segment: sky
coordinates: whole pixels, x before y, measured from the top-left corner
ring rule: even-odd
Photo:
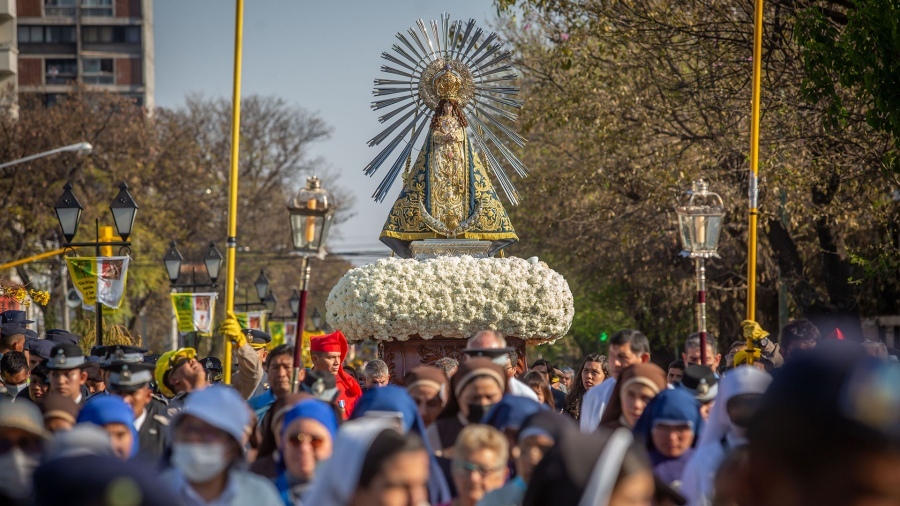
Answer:
[[[339,235],[329,242],[331,251],[378,251],[386,257],[391,251],[377,240],[393,200],[401,190],[399,179],[383,204],[375,203],[371,196],[386,171],[384,166],[371,179],[361,172],[379,149],[369,147],[365,143],[383,128],[370,108],[372,80],[380,76],[381,52],[390,50],[397,32],[412,27],[417,19],[438,19],[441,12],[449,12],[452,20],[474,18],[482,28],[487,28],[496,15],[492,0],[246,0],[244,11],[242,95],[274,95],[319,114],[334,130],[329,140],[315,144],[311,150],[312,157],[321,157],[339,177],[339,184],[357,196],[352,218],[340,226]],[[158,107],[178,107],[190,93],[199,93],[208,98],[232,97],[235,2],[230,0],[156,0],[154,4],[155,74],[155,100]],[[378,257],[360,257],[354,263],[371,261]]]

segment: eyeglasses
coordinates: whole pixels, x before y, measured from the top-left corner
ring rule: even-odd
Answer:
[[[298,449],[304,443],[309,443],[314,450],[320,449],[325,444],[325,438],[309,434],[300,433],[296,433],[288,436],[287,440],[290,445]]]
[[[467,473],[478,473],[482,478],[492,473],[501,471],[504,467],[503,465],[491,468],[486,467],[472,462],[465,461],[461,462],[453,462],[453,469],[460,474]]]

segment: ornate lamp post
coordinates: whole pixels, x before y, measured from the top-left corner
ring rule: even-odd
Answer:
[[[699,180],[693,182],[691,191],[685,192],[675,210],[678,216],[681,242],[684,249],[682,255],[694,259],[696,268],[697,292],[697,320],[701,351],[701,363],[706,364],[707,337],[706,320],[706,286],[705,259],[718,256],[717,247],[723,219],[725,213],[722,200],[718,194],[709,191],[709,185],[707,181]]]
[[[82,247],[94,246],[96,256],[101,257],[101,247],[117,247],[121,249],[130,248],[131,244],[128,239],[132,232],[134,221],[138,207],[129,192],[127,186],[124,182],[119,185],[119,191],[110,206],[116,230],[122,241],[115,241],[101,242],[100,233],[99,218],[95,219],[96,229],[96,241],[80,243],[72,242],[76,234],[83,209],[72,191],[73,187],[70,183],[66,183],[63,193],[54,207],[64,237],[63,248]],[[102,345],[102,306],[98,297],[95,308],[96,316],[96,342],[98,346]]]
[[[173,293],[177,293],[179,289],[191,291],[200,288],[215,289],[217,286],[216,282],[223,262],[223,257],[216,247],[214,242],[210,242],[209,250],[205,253],[203,261],[205,268],[210,279],[210,283],[197,283],[195,277],[195,268],[193,262],[191,266],[191,280],[189,284],[178,283],[184,258],[177,248],[176,241],[171,241],[170,246],[163,258],[163,262],[170,280],[170,288]],[[173,318],[172,338],[173,346],[178,347],[177,323]],[[194,336],[195,342],[192,346],[196,347],[196,336]]]
[[[308,288],[311,272],[309,261],[310,256],[324,257],[326,253],[324,245],[335,211],[334,199],[331,193],[323,188],[319,179],[315,175],[307,178],[307,185],[286,205],[290,214],[293,249],[302,256],[301,269],[302,273],[297,314],[293,377],[293,391],[297,391],[299,387],[298,379],[299,369],[302,364],[302,334],[305,324]]]

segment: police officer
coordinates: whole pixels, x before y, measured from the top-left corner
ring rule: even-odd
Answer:
[[[71,399],[77,404],[82,405],[86,401],[90,394],[86,384],[88,374],[85,370],[89,364],[79,346],[69,343],[58,344],[52,349],[50,359],[46,361],[46,367],[50,381],[51,391],[59,393]]]
[[[200,360],[206,372],[208,383],[213,384],[219,383],[222,381],[223,371],[222,362],[216,357],[210,356]]]
[[[154,365],[144,362],[145,349],[129,346],[108,346],[100,365],[107,373],[107,387],[110,393],[121,397],[133,408],[135,419],[134,426],[138,433],[139,454],[153,460],[161,456],[167,444],[168,420],[166,416],[166,403],[154,396],[151,386],[153,375]]]
[[[259,362],[262,366],[262,376],[254,391],[250,398],[263,394],[270,388],[268,381],[267,373],[265,369],[269,351],[267,347],[272,339],[270,335],[260,330],[254,329],[244,329],[243,331],[246,337],[248,344],[256,351],[259,358]]]

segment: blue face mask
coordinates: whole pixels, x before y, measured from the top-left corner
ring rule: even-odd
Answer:
[[[29,382],[27,381],[23,383],[16,385],[6,385],[7,393],[12,397],[16,397],[20,393],[28,388]]]

